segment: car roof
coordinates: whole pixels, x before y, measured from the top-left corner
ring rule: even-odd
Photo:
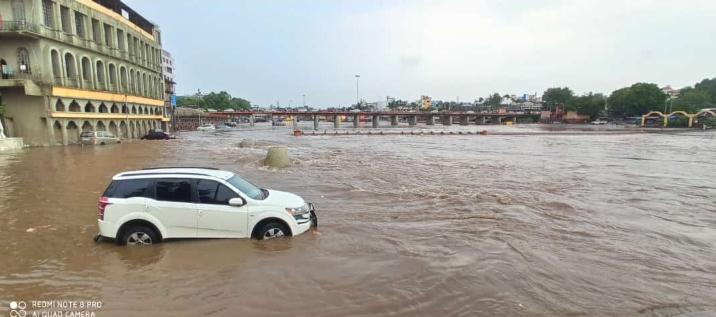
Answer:
[[[225,180],[233,177],[235,173],[228,171],[213,168],[199,167],[160,167],[156,168],[148,168],[140,170],[128,171],[114,175],[113,180],[141,177],[144,178],[170,177],[183,176],[205,176],[217,178]]]

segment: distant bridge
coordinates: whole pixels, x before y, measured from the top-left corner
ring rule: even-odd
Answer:
[[[244,118],[248,118],[251,126],[255,124],[257,116],[267,117],[273,122],[280,118],[285,118],[296,124],[295,118],[309,118],[313,120],[315,130],[318,130],[320,120],[334,121],[334,128],[339,128],[342,118],[352,118],[354,128],[358,128],[362,117],[366,121],[371,120],[373,128],[379,128],[380,117],[390,117],[390,126],[398,126],[400,118],[405,118],[410,126],[416,126],[419,118],[424,120],[427,125],[435,125],[438,117],[443,125],[452,125],[455,119],[462,125],[491,123],[500,124],[504,123],[513,124],[517,123],[518,118],[532,117],[537,114],[523,113],[485,113],[463,112],[408,112],[386,111],[333,111],[321,110],[319,111],[246,111],[212,112],[201,116],[177,117],[177,121],[179,129],[195,129],[199,122],[212,122],[216,124],[229,120]]]
[[[658,118],[660,117],[663,121],[663,126],[666,127],[668,126],[670,117],[675,116],[680,116],[688,119],[688,126],[689,128],[693,127],[694,121],[700,117],[704,117],[709,116],[716,117],[716,111],[706,109],[694,114],[690,114],[684,111],[675,111],[671,113],[664,113],[657,111],[653,111],[646,114],[642,116],[641,123],[641,127],[645,126],[648,118]]]

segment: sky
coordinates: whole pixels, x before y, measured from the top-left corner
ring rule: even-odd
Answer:
[[[128,5],[161,27],[163,45],[175,58],[177,91],[180,95],[223,90],[259,105],[301,106],[305,95],[306,104],[317,107],[346,106],[356,102],[356,74],[360,75],[357,95],[370,102],[386,100],[386,96],[415,101],[425,94],[436,100],[471,101],[495,92],[502,94],[540,94],[549,87],[569,87],[578,94],[589,92],[606,93],[639,82],[651,82],[680,88],[716,76],[716,22],[716,0],[444,0],[385,0],[124,0]]]

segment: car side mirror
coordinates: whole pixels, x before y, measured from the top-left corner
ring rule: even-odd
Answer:
[[[228,203],[229,205],[238,207],[243,206],[246,204],[244,200],[241,198],[233,198],[228,201]]]

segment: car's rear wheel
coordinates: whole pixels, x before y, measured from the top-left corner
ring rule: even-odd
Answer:
[[[287,227],[281,223],[275,222],[269,222],[262,228],[257,236],[259,240],[265,240],[281,238],[289,235],[289,231]]]
[[[135,225],[137,226],[132,226],[125,230],[122,236],[120,243],[131,246],[138,246],[151,245],[159,242],[159,237],[157,233],[152,229],[145,226],[139,225]]]

